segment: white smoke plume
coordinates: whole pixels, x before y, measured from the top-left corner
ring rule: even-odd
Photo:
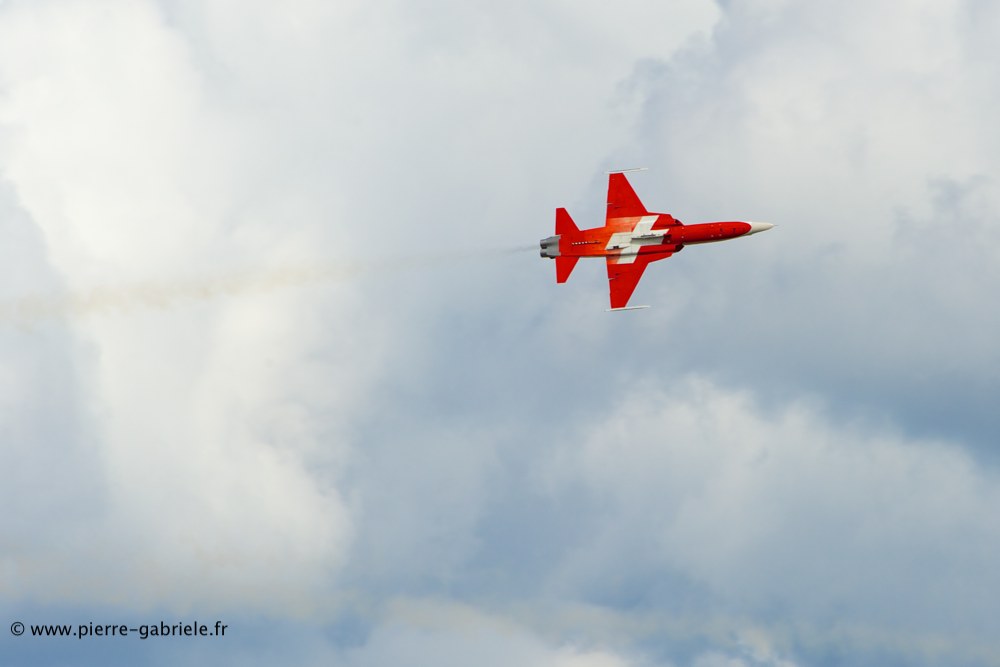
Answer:
[[[128,313],[138,309],[168,309],[186,301],[202,301],[225,297],[233,297],[260,294],[284,288],[343,281],[365,274],[411,271],[447,263],[459,263],[485,258],[494,258],[535,249],[534,244],[482,251],[453,251],[365,261],[331,261],[282,266],[267,269],[251,268],[215,275],[169,280],[100,285],[89,288],[27,295],[0,302],[0,324],[30,326],[46,320],[83,317],[111,313]]]

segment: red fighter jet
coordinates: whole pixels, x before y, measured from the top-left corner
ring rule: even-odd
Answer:
[[[540,241],[541,256],[555,259],[557,283],[565,283],[580,257],[605,258],[609,282],[611,310],[630,310],[649,306],[626,306],[647,265],[655,261],[668,258],[688,245],[723,241],[768,230],[775,226],[770,223],[731,221],[685,225],[668,214],[647,212],[623,172],[612,172],[609,176],[606,225],[599,228],[579,230],[565,208],[556,208],[555,235]]]

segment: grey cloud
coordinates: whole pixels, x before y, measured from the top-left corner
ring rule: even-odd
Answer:
[[[59,322],[41,328],[5,327],[0,333],[0,356],[3,368],[0,379],[0,479],[0,503],[3,507],[0,556],[3,572],[0,584],[8,596],[23,595],[45,565],[37,556],[40,551],[71,551],[87,539],[85,525],[101,521],[107,507],[103,472],[95,459],[101,431],[92,413],[95,406],[91,396],[92,347]],[[59,285],[60,279],[49,263],[45,241],[19,204],[8,182],[0,180],[0,226],[5,240],[1,258],[4,292],[16,293],[27,285]]]
[[[739,216],[766,219],[780,226],[765,240],[676,257],[665,278],[640,288],[676,309],[657,318],[687,344],[680,368],[702,369],[787,393],[817,391],[852,414],[885,413],[914,432],[958,437],[990,460],[998,425],[987,398],[996,391],[997,318],[992,310],[982,307],[1000,278],[996,273],[997,166],[989,151],[997,139],[994,126],[981,123],[983,63],[960,60],[964,14],[960,4],[925,7],[881,40],[871,38],[885,6],[873,5],[857,13],[833,11],[832,5],[777,5],[764,12],[765,3],[738,3],[719,26],[712,43],[672,61],[637,68],[633,85],[645,91],[645,111],[636,143],[663,166],[646,189],[657,193],[685,221]]]

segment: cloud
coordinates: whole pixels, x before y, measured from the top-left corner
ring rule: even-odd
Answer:
[[[50,551],[38,532],[26,529],[8,549],[5,588],[26,598],[175,609],[253,607],[298,614],[315,606],[351,556],[356,519],[376,510],[349,497],[372,482],[350,476],[365,469],[354,429],[383,410],[384,374],[423,347],[404,333],[422,326],[414,318],[429,292],[412,292],[391,312],[398,281],[382,282],[406,260],[350,284],[271,293],[257,283],[311,282],[297,267],[329,267],[338,255],[367,266],[383,263],[387,254],[432,261],[441,244],[414,246],[415,230],[454,246],[504,248],[525,243],[522,233],[482,233],[504,219],[521,219],[521,229],[536,233],[510,195],[558,159],[558,150],[583,149],[592,164],[614,135],[589,148],[575,139],[609,114],[601,99],[578,99],[597,77],[612,83],[621,70],[598,55],[634,48],[623,29],[598,52],[559,36],[559,19],[579,10],[556,5],[553,16],[532,19],[540,37],[511,41],[484,22],[475,32],[450,30],[438,47],[426,37],[458,16],[450,11],[409,23],[404,8],[303,2],[279,11],[267,3],[134,3],[104,0],[97,2],[6,3],[0,10],[2,169],[21,228],[35,234],[46,267],[9,264],[6,325],[32,325],[5,350],[22,356],[45,331],[65,332],[36,353],[66,360],[58,393],[50,382],[7,402],[20,444],[5,451],[39,469],[32,485],[7,485],[13,495],[39,509],[35,521],[62,533],[66,548]],[[488,178],[459,167],[489,153],[513,168],[523,161],[492,149],[503,138],[516,138],[522,152],[550,130],[559,134],[553,154],[524,170],[489,167]],[[590,68],[562,61],[575,75],[552,88],[529,73],[536,61],[560,50],[561,43],[589,56]],[[85,517],[67,530],[36,478],[54,479],[59,468],[81,472],[57,506],[74,498]],[[672,25],[669,39],[641,46],[643,53],[667,54],[714,15],[711,7],[692,2],[692,18]],[[509,106],[509,98],[533,92],[536,104],[571,105],[573,114],[532,116],[533,105]],[[572,34],[592,33],[607,16],[606,7],[591,5]],[[500,204],[470,233],[465,208],[482,209],[485,192]],[[532,123],[498,123],[499,103]],[[44,474],[42,452],[62,452],[63,463]],[[518,26],[524,8],[494,14],[499,22]],[[430,164],[442,178],[414,180],[412,169]],[[30,416],[46,408],[58,417],[41,427]],[[426,530],[420,513],[412,515],[418,536]]]
[[[509,664],[513,662],[526,665],[556,665],[560,667],[624,667],[635,663],[600,649],[579,649],[570,645],[554,646],[514,623],[464,606],[425,602],[397,604],[388,620],[379,626],[364,647],[345,653],[344,665],[394,665],[402,662],[419,665]]]
[[[63,393],[43,388],[28,396],[58,424],[77,412],[85,429],[78,434],[72,421],[57,429],[32,427],[28,410],[12,418],[25,431],[18,446],[39,452],[69,450],[62,467],[82,458],[79,484],[93,495],[76,497],[81,517],[60,532],[62,548],[52,549],[42,533],[26,530],[6,554],[10,568],[3,587],[19,595],[59,601],[215,609],[246,605],[274,605],[298,612],[314,605],[305,592],[331,576],[350,541],[351,523],[342,496],[314,467],[336,466],[344,448],[324,443],[339,427],[330,405],[342,397],[336,388],[323,389],[315,369],[336,366],[338,354],[354,354],[351,329],[319,321],[316,308],[301,295],[246,303],[211,303],[180,318],[154,310],[127,317],[43,323],[11,344],[31,346],[33,337],[68,328],[70,342],[54,343],[73,369],[65,406],[51,400]],[[231,225],[253,173],[240,167],[255,135],[242,131],[241,117],[218,108],[184,44],[151,5],[113,2],[5,6],[2,26],[5,139],[10,146],[2,170],[17,195],[22,226],[36,226],[45,242],[43,254],[69,295],[77,284],[100,282],[113,286],[97,297],[127,306],[145,297],[129,287],[155,276],[184,276],[212,267],[262,264],[255,255],[263,247],[296,247],[309,235],[251,232],[230,243]],[[47,501],[47,483],[18,487],[19,505],[48,509],[34,517],[40,526],[65,525],[58,502]],[[16,281],[29,286],[43,270],[23,265]],[[26,68],[12,66],[28,49],[42,54]],[[91,308],[95,300],[71,301],[55,311]],[[342,339],[337,353],[325,346],[329,337]],[[175,287],[167,296],[201,292]],[[315,414],[325,411],[330,421],[320,425]],[[377,349],[373,329],[364,344]],[[351,372],[341,372],[341,382],[351,383]],[[365,374],[363,359],[353,369]]]
[[[0,487],[0,505],[6,509],[0,516],[0,563],[7,574],[17,562],[29,567],[39,548],[59,543],[78,532],[78,525],[92,522],[105,504],[103,470],[93,459],[100,440],[96,422],[91,417],[88,396],[89,345],[65,327],[56,325],[33,335],[22,329],[3,328],[0,333],[0,461],[4,482]],[[0,250],[4,290],[15,291],[27,284],[59,284],[47,261],[43,239],[19,205],[7,182],[0,181],[0,230],[7,241]],[[4,574],[2,588],[13,595],[30,593],[32,585],[20,577]]]
[[[983,11],[972,3],[873,3],[848,11],[833,3],[730,2],[710,41],[669,60],[650,60],[637,64],[630,84],[644,103],[634,141],[645,162],[660,165],[637,183],[648,204],[689,221],[746,217],[779,223],[773,234],[720,248],[688,249],[659,270],[660,280],[644,282],[639,298],[670,305],[670,311],[654,314],[657,334],[668,327],[686,347],[678,364],[697,372],[710,367],[741,382],[768,383],[776,390],[800,387],[827,394],[848,414],[883,410],[916,434],[960,438],[988,458],[997,424],[994,412],[983,399],[997,389],[996,359],[1000,322],[992,311],[970,305],[987,302],[997,280],[998,165],[995,158],[996,128],[982,114],[995,104],[994,67],[969,46],[970,19]],[[887,16],[896,16],[893,29],[885,30]],[[729,343],[735,333],[745,345]]]
[[[856,642],[863,648],[872,634],[898,651],[932,652],[927,636],[946,643],[946,650],[961,655],[966,646],[992,646],[987,620],[998,612],[989,596],[978,593],[997,586],[989,562],[1000,538],[1000,525],[987,509],[997,502],[1000,484],[994,471],[980,469],[962,449],[946,442],[908,440],[893,432],[863,424],[836,424],[817,405],[802,401],[765,411],[746,393],[724,389],[696,378],[664,388],[650,382],[625,396],[552,454],[538,478],[556,493],[586,493],[600,512],[583,519],[592,538],[583,549],[569,551],[552,572],[560,591],[618,607],[628,600],[643,609],[689,608],[695,615],[713,609],[773,621],[783,632],[790,626],[803,643]]]

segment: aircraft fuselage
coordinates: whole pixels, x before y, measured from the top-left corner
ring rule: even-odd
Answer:
[[[774,227],[769,223],[755,223],[739,221],[728,221],[681,225],[675,222],[668,228],[652,229],[658,218],[667,216],[644,216],[638,219],[620,218],[615,225],[566,233],[546,238],[540,242],[542,257],[553,258],[559,256],[584,257],[618,257],[624,254],[650,254],[677,253],[683,246],[724,241],[761,232]]]

